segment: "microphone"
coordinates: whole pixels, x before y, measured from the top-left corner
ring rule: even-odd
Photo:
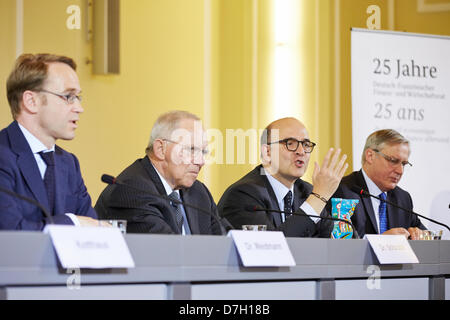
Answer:
[[[116,178],[110,175],[104,174],[101,177],[101,181],[107,184],[115,184],[116,182]]]
[[[298,211],[292,212],[285,211],[283,210],[264,208],[256,206],[249,205],[244,207],[245,210],[250,212],[261,211],[272,212],[290,214],[302,216],[305,216],[318,218],[326,220],[338,221],[343,222],[351,226],[353,231],[354,231],[354,236],[356,239],[360,239],[359,235],[356,229],[351,222],[344,219],[337,218],[331,217],[324,217],[317,215],[312,215],[304,213],[299,213]]]
[[[36,206],[43,211],[44,214],[49,221],[49,224],[55,224],[51,215],[45,207],[35,200],[29,197],[24,196],[12,191],[2,187],[0,187],[0,191],[5,193],[13,197],[23,200]]]
[[[198,210],[198,211],[213,217],[220,227],[224,228],[226,232],[234,228],[226,219],[219,217],[204,209],[187,203],[180,200],[173,196],[167,195],[163,195],[138,188],[134,186],[117,181],[117,178],[106,174],[101,175],[101,181],[107,184],[112,185],[118,185],[123,186],[134,189],[137,191],[149,194],[159,198],[161,198],[174,203],[183,205],[183,206]]]
[[[408,209],[399,206],[389,201],[383,199],[377,196],[370,194],[369,192],[362,188],[358,186],[353,186],[352,185],[351,190],[363,197],[371,197],[375,198],[392,206],[412,214],[430,221],[436,224],[443,226],[449,230],[450,231],[450,227],[442,223],[427,217],[414,212]]]

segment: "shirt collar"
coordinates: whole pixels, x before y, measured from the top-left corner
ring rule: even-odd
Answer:
[[[381,189],[371,180],[365,172],[363,168],[362,170],[363,176],[365,180],[366,184],[368,188],[368,191],[370,194],[378,196],[379,195],[382,193]]]
[[[288,188],[283,184],[275,178],[272,176],[263,168],[264,172],[267,177],[272,188],[275,194],[280,208],[284,207],[284,198],[289,191],[291,191],[293,196],[294,196],[294,188],[293,184],[292,187]]]
[[[33,154],[36,154],[42,151],[46,151],[47,152],[56,150],[54,144],[49,150],[41,141],[32,134],[24,127],[19,123],[18,122],[19,127],[21,130],[24,136],[30,147]]]
[[[175,192],[179,194],[179,190],[173,190],[166,180],[159,172],[153,164],[152,162],[153,169],[154,168],[158,175],[160,179],[161,180],[167,195],[169,195],[173,192]]]

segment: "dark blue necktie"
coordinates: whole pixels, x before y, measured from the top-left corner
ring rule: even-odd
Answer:
[[[379,209],[380,231],[379,233],[381,234],[388,230],[388,224],[386,210],[386,201],[385,203],[386,198],[386,194],[384,192],[379,195],[379,197],[383,200],[381,201],[380,202]]]
[[[50,152],[38,152],[46,164],[47,166],[44,177],[44,184],[46,188],[48,198],[49,208],[49,212],[54,215],[55,193],[55,172],[54,155],[54,151]]]

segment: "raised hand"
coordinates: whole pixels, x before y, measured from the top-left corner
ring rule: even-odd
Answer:
[[[326,203],[334,193],[338,187],[341,180],[348,166],[346,162],[347,157],[345,154],[340,157],[341,149],[334,150],[333,148],[330,148],[323,161],[322,166],[319,166],[316,161],[315,164],[312,180],[313,184],[313,190],[311,195],[306,200],[318,214],[322,211],[326,204]]]
[[[334,153],[334,148],[330,148],[323,161],[322,166],[319,167],[318,163],[315,161],[315,166],[312,178],[313,186],[313,192],[318,194],[327,200],[333,195],[337,188],[349,164],[345,162],[347,158],[345,154],[339,159],[341,153],[341,149],[337,149]]]

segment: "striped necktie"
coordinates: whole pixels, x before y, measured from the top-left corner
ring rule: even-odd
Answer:
[[[181,211],[181,204],[173,202],[171,202],[171,205],[175,208],[176,212],[176,216],[175,217],[178,230],[180,234],[182,233],[183,217],[183,215]],[[181,201],[181,200],[178,193],[174,191],[169,196],[169,198],[171,198]]]

